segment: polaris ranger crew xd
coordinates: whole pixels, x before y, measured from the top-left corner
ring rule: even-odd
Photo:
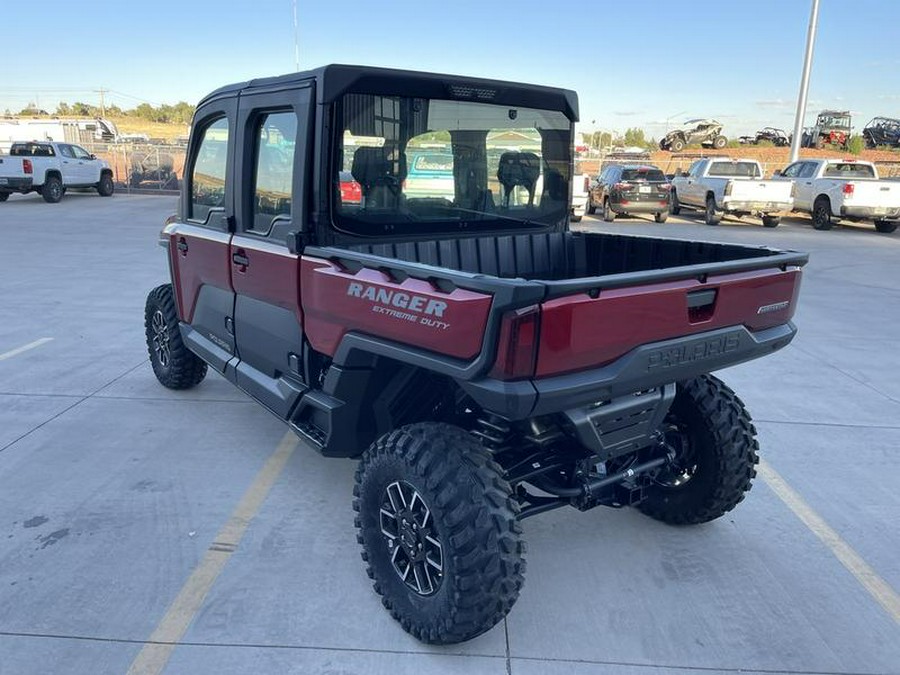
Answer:
[[[758,447],[752,422],[740,399],[708,372],[771,353],[791,342],[804,254],[753,247],[569,231],[575,92],[552,88],[478,79],[350,66],[328,66],[317,70],[232,85],[213,92],[199,104],[193,124],[180,207],[160,234],[173,277],[147,297],[145,323],[151,364],[160,383],[176,390],[198,385],[211,367],[270,410],[325,456],[359,459],[353,502],[363,559],[386,608],[413,636],[428,643],[455,643],[483,633],[507,615],[522,588],[525,565],[521,520],[558,507],[634,506],[653,518],[672,524],[702,523],[717,518],[741,501],[755,474]],[[424,182],[407,195],[408,158],[425,146],[452,160],[452,195],[442,181],[430,195]],[[360,192],[342,189],[351,174]]]

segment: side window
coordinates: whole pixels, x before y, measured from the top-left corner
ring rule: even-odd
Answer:
[[[76,159],[90,160],[92,155],[82,148],[78,146],[72,145],[70,147]]]
[[[293,112],[277,112],[262,115],[257,122],[255,136],[257,142],[254,158],[254,186],[252,212],[253,213],[252,230],[264,234],[268,233],[275,218],[291,215],[294,156],[297,128],[297,118]]]
[[[205,128],[194,162],[190,179],[191,190],[190,219],[205,222],[211,209],[224,207],[229,126],[226,118],[220,118]]]
[[[69,158],[74,158],[75,156],[73,152],[72,147],[66,144],[59,144],[58,146],[60,154],[64,157]]]
[[[701,173],[703,164],[703,160],[698,160],[692,164],[688,172],[691,177],[697,177]]]
[[[802,169],[803,163],[799,162],[790,165],[783,171],[781,175],[788,178],[794,178],[798,177],[801,167]]]
[[[798,177],[803,178],[808,178],[812,177],[816,170],[817,165],[813,162],[803,162],[802,167],[799,172]]]

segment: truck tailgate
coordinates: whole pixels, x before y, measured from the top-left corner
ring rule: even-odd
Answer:
[[[790,182],[786,181],[762,180],[733,180],[728,195],[731,201],[752,202],[791,202],[792,187]]]
[[[844,193],[844,205],[850,207],[854,206],[893,209],[900,207],[900,182],[876,180],[853,180],[845,184],[853,186],[851,194]]]
[[[705,282],[698,279],[688,279],[600,291],[595,297],[585,293],[549,300],[541,305],[541,331],[535,377],[545,377],[601,366],[613,361],[639,346],[734,326],[743,326],[753,332],[787,323],[794,314],[802,274],[797,266],[784,269],[763,269],[708,277]],[[728,344],[708,347],[728,351]]]

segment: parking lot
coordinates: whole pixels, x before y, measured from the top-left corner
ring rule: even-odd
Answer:
[[[146,291],[167,279],[166,261],[156,236],[175,198],[68,193],[58,205],[45,204],[38,195],[14,196],[0,206],[0,547],[0,673],[473,673],[526,675],[692,673],[900,673],[900,391],[900,234],[879,236],[871,225],[850,225],[819,233],[803,218],[787,218],[776,229],[764,229],[753,218],[706,227],[698,213],[655,224],[652,219],[582,220],[580,228],[774,246],[809,251],[794,343],[777,354],[720,373],[747,404],[756,421],[764,464],[746,502],[714,523],[691,528],[671,528],[631,510],[556,511],[525,521],[528,567],[525,590],[507,620],[474,641],[451,647],[428,647],[408,636],[382,608],[360,561],[351,505],[353,461],[322,458],[292,438],[280,422],[219,377],[209,376],[197,389],[175,393],[158,385],[149,366],[142,330]]]

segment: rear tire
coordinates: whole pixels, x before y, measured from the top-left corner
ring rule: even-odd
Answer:
[[[715,201],[713,197],[707,197],[705,212],[705,223],[710,226],[718,226],[721,220],[721,214],[718,214],[715,207]]]
[[[675,465],[665,468],[655,476],[653,485],[648,489],[646,498],[638,507],[643,513],[657,520],[676,525],[698,524],[716,519],[734,508],[751,487],[758,463],[756,430],[743,403],[728,386],[712,375],[705,375],[680,384],[665,423],[666,440],[676,448]]]
[[[603,220],[606,222],[613,222],[615,219],[617,214],[611,209],[609,204],[609,200],[608,198],[604,200],[603,209]]]
[[[666,223],[668,216],[668,212],[661,212],[654,214],[655,223]]]
[[[503,619],[515,603],[525,578],[524,544],[517,516],[518,506],[500,468],[477,440],[460,428],[446,424],[429,422],[407,425],[381,437],[364,452],[357,471],[353,505],[363,561],[384,606],[406,631],[426,644],[450,644],[464,641],[484,633]]]
[[[678,199],[677,192],[673,189],[670,194],[670,202],[669,211],[671,215],[679,215],[681,211],[680,203]]]
[[[820,197],[815,201],[812,216],[813,227],[817,230],[829,230],[833,227],[833,223],[830,202],[827,197]]]
[[[894,221],[879,220],[875,220],[874,223],[876,230],[880,233],[892,233],[897,229],[898,223]]]
[[[685,148],[685,143],[681,138],[676,138],[670,143],[670,147],[671,151],[676,153],[681,151]]]
[[[47,177],[41,189],[41,194],[45,202],[50,203],[58,203],[61,199],[64,193],[63,186],[59,177],[52,176]]]
[[[97,186],[98,194],[103,197],[108,197],[113,195],[114,191],[114,183],[111,174],[107,173],[103,173]]]
[[[780,223],[780,216],[762,216],[762,223],[764,227],[771,228],[777,227]]]
[[[177,390],[193,388],[203,380],[207,372],[207,364],[187,348],[182,339],[178,324],[178,318],[171,284],[166,284],[153,289],[148,295],[145,307],[145,332],[150,360],[154,373],[159,382],[168,388]]]
[[[592,200],[589,196],[586,207],[586,213],[589,215],[594,215],[596,212],[596,207],[592,204]]]
[[[713,144],[714,148],[718,149],[722,149],[726,147],[728,142],[727,138],[721,135],[714,138]]]
[[[11,193],[7,192],[0,192],[0,203],[7,201]]]

